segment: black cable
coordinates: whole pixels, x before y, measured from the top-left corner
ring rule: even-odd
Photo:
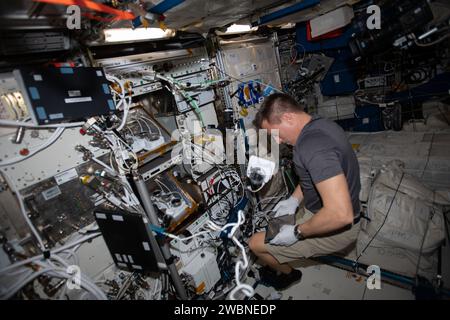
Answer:
[[[418,275],[421,259],[423,247],[426,237],[429,228],[430,222],[435,213],[435,211],[434,206],[433,206],[429,213],[427,226],[426,227],[422,240],[419,252],[419,255],[416,267],[415,276],[416,287],[417,285],[418,287]],[[434,198],[435,192],[433,195],[433,204],[434,202]]]
[[[365,284],[363,294],[361,300],[364,300],[367,288],[367,282],[366,285]]]
[[[392,206],[397,194],[402,182],[404,176],[404,172],[402,172],[402,175],[399,183],[397,187],[393,197],[390,204],[387,212],[383,221],[381,225],[369,242],[366,246],[361,252],[357,258],[355,262],[355,264],[357,264],[360,258],[370,245],[376,237],[380,231],[383,227],[386,221],[392,207]]]
[[[431,149],[432,151],[434,137],[435,133],[433,131],[430,143],[430,147],[428,153],[426,162],[423,170],[421,175],[421,179],[423,179],[423,176],[425,172],[428,165],[431,154]],[[433,204],[434,202],[434,194],[433,196]]]
[[[440,108],[439,104],[437,107],[440,113],[445,120],[448,125],[450,126],[450,122],[448,118],[447,117]]]
[[[448,245],[450,246],[450,235],[449,224],[450,220],[448,219],[447,215],[450,211],[447,211],[443,213],[444,218],[445,228],[447,236]]]

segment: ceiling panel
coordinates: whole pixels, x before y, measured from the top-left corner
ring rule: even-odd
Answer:
[[[278,0],[280,1],[262,0],[230,0],[226,1],[218,0],[186,0],[163,13],[166,17],[165,23],[168,27],[193,32],[206,33],[212,28],[218,28],[223,27],[238,21],[241,23],[256,21],[259,17],[273,12],[285,7],[291,6],[296,3],[303,2],[300,0],[294,1]],[[28,25],[35,23],[42,23],[43,20],[60,20],[64,19],[66,6],[47,4],[43,5],[39,5],[31,0],[0,0],[0,25],[7,26],[18,24]],[[277,24],[287,22],[295,22],[307,20],[324,13],[338,6],[348,3],[358,2],[354,0],[322,0],[319,5],[313,7],[274,21],[269,24]],[[148,7],[163,2],[170,2],[170,0],[147,0]],[[127,21],[123,21],[114,23],[113,27],[123,27],[132,25]],[[31,18],[28,16],[29,12],[39,13],[38,18]]]

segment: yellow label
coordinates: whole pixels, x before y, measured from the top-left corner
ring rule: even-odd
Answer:
[[[196,293],[199,294],[201,294],[205,289],[205,282],[202,282],[196,289]]]

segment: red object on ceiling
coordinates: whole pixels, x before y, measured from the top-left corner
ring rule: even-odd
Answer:
[[[306,30],[307,40],[311,42],[318,41],[322,40],[335,38],[341,36],[343,33],[343,28],[339,28],[335,30],[333,30],[327,33],[314,38],[312,38],[311,34],[311,30],[310,21],[308,21],[306,25]]]

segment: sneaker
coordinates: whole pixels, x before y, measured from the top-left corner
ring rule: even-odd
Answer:
[[[301,281],[302,276],[302,272],[299,270],[294,269],[288,274],[282,274],[278,275],[278,279],[276,285],[275,283],[274,288],[277,290],[284,290],[291,286],[292,285],[300,281]]]
[[[259,275],[260,281],[259,279],[260,284],[261,284],[268,287],[273,287],[276,282],[277,274],[274,270],[268,267],[263,267],[259,269],[258,270]]]
[[[267,267],[262,267],[264,268],[259,269],[260,279],[261,284],[274,287],[277,290],[284,290],[286,289],[295,283],[301,280],[302,276],[302,271],[294,269],[288,274],[277,274],[277,272]]]

